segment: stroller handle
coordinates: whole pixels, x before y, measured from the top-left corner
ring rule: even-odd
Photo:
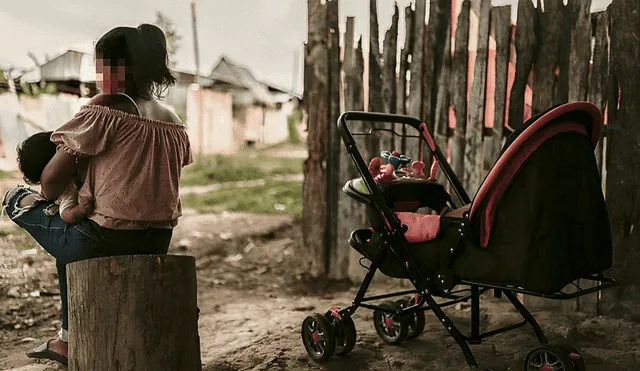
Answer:
[[[462,183],[453,171],[445,156],[435,142],[425,123],[414,117],[402,115],[356,111],[347,111],[340,116],[337,124],[339,133],[348,151],[355,163],[369,190],[372,194],[377,192],[372,189],[375,183],[372,176],[369,174],[367,166],[359,152],[355,148],[355,141],[348,127],[348,121],[360,121],[372,123],[379,122],[403,124],[409,125],[422,134],[423,139],[427,142],[435,161],[440,164],[444,174],[452,185],[452,188],[464,205],[468,204],[472,201],[466,192]],[[383,204],[383,198],[376,200]]]
[[[341,115],[338,120],[338,129],[345,145],[348,146],[354,144],[355,142],[348,127],[348,121],[386,122],[391,123],[406,124],[411,126],[420,131],[421,121],[413,117],[402,115],[378,113],[355,111],[348,111]]]

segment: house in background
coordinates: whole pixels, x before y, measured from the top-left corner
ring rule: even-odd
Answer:
[[[284,142],[289,138],[289,117],[299,108],[300,96],[257,80],[247,68],[233,62],[227,57],[222,57],[215,66],[209,76],[209,81],[191,89],[187,104],[189,133],[195,154],[234,153],[248,147],[262,146]],[[202,114],[201,124],[197,118]],[[302,122],[296,122],[296,129]]]

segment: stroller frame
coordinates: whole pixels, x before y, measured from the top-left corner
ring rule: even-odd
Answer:
[[[613,279],[604,277],[602,273],[582,279],[597,282],[596,286],[584,289],[576,285],[577,291],[569,293],[561,291],[551,295],[546,295],[515,287],[458,279],[453,287],[460,285],[466,285],[471,287],[456,291],[448,290],[441,291],[435,282],[421,272],[404,236],[406,229],[387,205],[353,139],[353,135],[370,135],[375,131],[389,131],[396,136],[400,136],[392,129],[386,128],[370,129],[365,133],[352,134],[348,127],[348,121],[360,121],[365,124],[384,123],[404,124],[412,127],[420,132],[421,136],[402,136],[420,138],[420,160],[422,160],[423,140],[427,142],[429,149],[450,183],[453,191],[465,205],[471,204],[471,200],[464,189],[460,180],[453,171],[426,125],[418,119],[408,116],[363,112],[344,112],[338,120],[338,130],[348,153],[354,162],[367,187],[372,199],[371,206],[388,222],[381,233],[383,242],[380,250],[374,258],[352,304],[342,309],[333,308],[326,314],[340,319],[351,316],[359,307],[386,312],[390,311],[389,307],[368,304],[373,301],[410,294],[416,294],[415,304],[397,310],[394,314],[400,316],[431,310],[460,347],[469,366],[477,368],[478,364],[468,344],[479,344],[486,338],[530,324],[540,344],[548,344],[548,340],[534,317],[518,298],[517,293],[558,300],[569,300],[617,285]],[[404,268],[415,289],[376,296],[365,296],[376,272],[380,268],[384,250],[389,250],[399,258],[408,263]],[[495,297],[500,298],[503,294],[524,319],[520,322],[482,333],[480,331],[480,296],[490,289],[494,290]],[[471,300],[471,325],[469,336],[461,333],[442,308]],[[458,230],[464,238],[470,238],[469,217],[468,210],[463,216],[462,230]],[[439,304],[433,297],[438,297],[449,300]],[[455,208],[462,206],[453,204]]]

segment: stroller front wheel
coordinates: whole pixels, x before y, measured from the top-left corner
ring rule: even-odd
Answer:
[[[388,302],[381,305],[381,307],[385,307],[389,309],[385,311],[381,310],[374,310],[373,316],[374,326],[379,337],[388,344],[398,344],[407,338],[408,332],[408,321],[404,318],[395,314],[396,311],[400,311],[402,307],[398,302]]]
[[[407,321],[408,326],[408,330],[407,339],[414,339],[420,336],[423,332],[425,328],[426,324],[426,317],[424,311],[418,311],[408,316]],[[395,301],[405,308],[416,304],[415,297],[410,298],[405,298]]]
[[[328,318],[321,314],[316,314],[306,317],[302,324],[301,334],[303,343],[308,354],[313,360],[320,362],[328,360],[335,352],[336,341],[333,328]]]

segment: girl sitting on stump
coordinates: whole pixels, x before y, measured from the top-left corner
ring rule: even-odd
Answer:
[[[40,179],[41,192],[22,186],[9,189],[3,200],[3,208],[12,220],[31,235],[49,253],[56,259],[61,299],[61,330],[57,339],[51,339],[29,353],[28,357],[52,359],[66,365],[68,354],[68,321],[66,265],[76,261],[107,256],[149,254],[167,254],[173,230],[182,214],[179,193],[179,182],[182,168],[193,161],[190,145],[185,126],[174,112],[158,102],[162,94],[175,80],[169,69],[165,35],[157,26],[142,23],[139,27],[116,27],[102,36],[95,47],[97,82],[103,93],[92,98],[74,117],[51,134],[50,139],[57,151],[43,169]],[[36,194],[50,201],[60,198],[77,173],[82,174],[82,185],[78,191],[79,199],[94,200],[94,208],[86,217],[73,224],[66,222],[58,213],[44,212],[50,203],[34,202]]]

